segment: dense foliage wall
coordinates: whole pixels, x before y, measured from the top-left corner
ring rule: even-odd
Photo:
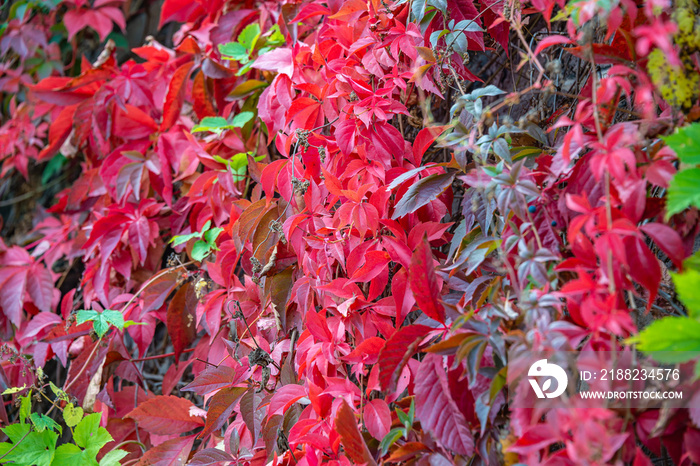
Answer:
[[[606,409],[574,399],[568,407],[544,411],[514,405],[521,393],[509,393],[505,375],[518,356],[543,349],[621,351],[633,344],[643,351],[700,350],[699,262],[694,255],[700,200],[699,92],[700,17],[696,0],[531,0],[286,0],[282,1],[164,0],[160,10],[160,42],[151,35],[134,46],[127,24],[145,24],[157,3],[107,0],[21,0],[3,4],[0,30],[1,160],[0,327],[2,342],[0,422],[7,440],[0,444],[0,462],[19,464],[380,464],[650,464],[661,457],[678,465],[700,462],[700,408]],[[669,362],[682,364],[688,391],[697,392],[692,356]]]

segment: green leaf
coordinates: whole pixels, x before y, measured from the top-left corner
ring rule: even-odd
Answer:
[[[254,112],[241,112],[233,118],[231,125],[232,127],[241,128],[249,121],[254,117]]]
[[[120,460],[127,456],[128,452],[120,449],[116,449],[109,452],[103,456],[99,463],[99,466],[120,466]]]
[[[25,384],[21,387],[12,387],[7,389],[2,392],[2,395],[8,395],[17,393],[22,391],[26,389],[26,384]]]
[[[243,174],[245,174],[245,169],[248,165],[248,153],[238,153],[233,156],[229,161],[229,163],[234,172],[239,173],[243,170]]]
[[[84,463],[85,457],[84,452],[78,446],[69,443],[59,446],[56,450],[52,466],[76,466]]]
[[[43,171],[42,176],[42,184],[47,184],[52,177],[60,172],[62,168],[65,164],[68,159],[61,154],[57,154],[49,161]]]
[[[105,428],[99,426],[101,415],[100,413],[94,413],[84,417],[83,419],[74,430],[74,440],[77,445],[84,448],[90,452],[97,454],[102,447],[111,441],[114,441],[112,437]]]
[[[213,248],[217,247],[215,242],[218,237],[224,230],[223,228],[215,227],[206,232],[205,231],[204,237],[203,239]]]
[[[232,127],[225,118],[216,116],[218,117],[206,117],[201,120],[200,124],[196,125],[191,131],[192,133],[199,132],[207,131],[217,133],[221,132]]]
[[[700,123],[695,123],[685,127],[677,129],[675,133],[662,138],[670,148],[672,148],[680,160],[685,164],[696,165],[700,164]]]
[[[266,34],[268,36],[266,39],[266,44],[269,46],[276,46],[283,45],[286,41],[284,35],[280,31],[279,25],[275,24]]]
[[[653,359],[663,363],[674,363],[685,362],[696,358],[700,351],[700,321],[686,317],[666,317],[655,321],[636,336],[628,339],[628,343],[637,343],[637,349],[650,354]]]
[[[666,208],[668,217],[682,211],[690,206],[700,207],[700,168],[690,168],[679,172],[671,179],[668,192]]]
[[[256,23],[252,23],[245,27],[238,37],[238,42],[248,51],[252,51],[255,47],[257,41],[260,36],[261,32],[260,26]]]
[[[681,273],[671,273],[677,292],[681,300],[688,310],[690,317],[696,319],[700,318],[700,295],[697,290],[700,290],[700,270],[687,268]]]
[[[30,390],[27,394],[21,398],[19,414],[20,414],[20,422],[25,424],[26,419],[30,416],[31,412],[31,395],[32,391]]]
[[[405,428],[407,429],[411,428],[411,425],[409,416],[404,412],[400,409],[397,408],[395,411],[396,411],[397,416],[402,424],[404,424]]]
[[[201,238],[202,235],[201,232],[196,232],[190,234],[174,236],[170,241],[173,245],[173,246],[177,246],[185,243],[194,238]]]
[[[66,392],[61,389],[54,384],[53,382],[49,381],[50,387],[57,398],[63,401],[68,401],[69,397]]]
[[[56,448],[56,442],[58,438],[58,434],[49,430],[41,432],[31,432],[22,440],[17,443],[13,451],[8,454],[3,460],[7,462],[11,462],[20,465],[50,466],[52,462]]]
[[[36,413],[31,413],[30,419],[35,428],[38,432],[42,432],[46,430],[56,431],[62,434],[62,428],[56,421],[49,417],[42,414]]]
[[[132,320],[128,320],[124,322],[124,329],[136,325],[147,325],[147,323],[145,322],[136,322]]]
[[[70,427],[74,427],[78,425],[82,421],[84,413],[83,409],[80,407],[75,407],[72,403],[65,406],[63,413],[63,417],[66,424]]]
[[[9,425],[2,429],[2,430],[9,438],[14,444],[18,443],[31,429],[31,425],[24,423],[15,423]]]
[[[219,51],[222,56],[222,58],[232,60],[239,61],[246,64],[250,60],[248,52],[245,47],[241,44],[237,42],[231,42],[224,44],[219,44]]]
[[[209,253],[212,247],[208,243],[202,240],[199,240],[194,244],[191,255],[194,260],[201,262]]]
[[[388,434],[384,437],[380,443],[379,447],[381,452],[381,456],[384,456],[392,445],[398,440],[402,437],[404,428],[397,427],[390,430]]]
[[[120,311],[110,310],[106,310],[101,313],[93,310],[79,310],[77,314],[76,321],[78,325],[89,321],[93,321],[93,327],[98,337],[102,337],[109,329],[110,325],[113,325],[120,330],[124,330],[124,321],[122,313]]]

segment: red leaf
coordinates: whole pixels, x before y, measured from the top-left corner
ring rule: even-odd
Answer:
[[[157,396],[148,400],[130,412],[125,417],[133,419],[137,422],[139,427],[151,433],[159,435],[164,435],[181,434],[202,426],[204,423],[200,417],[190,415],[190,409],[196,406],[193,403],[186,399],[173,396]]]
[[[467,426],[466,420],[451,396],[446,373],[442,367],[442,356],[428,354],[422,362],[416,377],[415,393],[416,397],[416,416],[425,430],[429,431],[446,447],[455,452],[463,455],[470,456],[474,453],[474,442],[472,434]]]
[[[424,313],[429,317],[442,323],[445,321],[445,313],[443,305],[440,301],[441,285],[434,268],[433,261],[433,255],[428,242],[425,238],[418,246],[411,258],[411,266],[409,270],[409,283],[417,304]]]
[[[558,35],[554,35],[545,38],[539,42],[534,52],[535,55],[537,55],[543,50],[552,46],[560,44],[570,44],[573,42],[569,38],[564,36]]]
[[[215,394],[212,398],[208,408],[205,427],[203,431],[199,433],[199,438],[204,438],[210,434],[215,430],[220,428],[229,418],[233,412],[238,401],[248,389],[247,387],[228,387],[221,390]]]
[[[3,312],[16,327],[19,327],[22,321],[23,299],[27,277],[28,269],[24,267],[6,267],[0,270],[0,288],[2,291],[0,294],[0,302]]]
[[[54,291],[54,282],[49,270],[39,263],[36,263],[31,266],[30,271],[27,275],[27,290],[34,304],[42,311],[51,311],[51,307]]]
[[[60,149],[70,134],[73,128],[73,116],[78,105],[70,105],[72,106],[65,107],[58,116],[52,122],[49,131],[49,143],[41,152],[38,157],[39,160],[46,160],[54,156]]]
[[[143,302],[142,311],[144,313],[159,309],[164,303],[167,298],[177,284],[180,276],[175,270],[164,274],[149,284],[141,294]]]
[[[194,79],[192,92],[193,108],[197,116],[200,120],[206,117],[215,116],[216,112],[210,98],[210,93],[207,87],[204,73],[202,72],[196,75]]]
[[[640,229],[654,240],[658,247],[666,253],[676,267],[681,268],[684,259],[686,255],[681,238],[677,231],[666,225],[658,223],[649,223],[641,225]]]
[[[403,368],[411,357],[415,354],[420,342],[432,329],[429,327],[421,325],[411,325],[400,329],[389,338],[380,352],[379,359],[379,381],[381,386],[384,391],[393,391]]]
[[[386,402],[381,399],[375,399],[366,404],[363,415],[366,428],[373,437],[381,441],[388,433],[391,427],[391,412]]]
[[[341,442],[348,457],[357,464],[362,464],[377,465],[370,453],[366,444],[357,426],[357,420],[353,411],[344,399],[335,418],[335,429],[341,437]]]
[[[627,263],[631,277],[649,291],[649,296],[647,308],[649,310],[654,302],[657,294],[662,275],[659,261],[642,239],[635,237],[627,237],[624,242],[625,244]]]
[[[385,343],[385,341],[378,337],[371,337],[363,341],[349,354],[343,358],[346,361],[355,363],[370,364],[374,364],[378,361],[379,354]]]
[[[163,25],[169,22],[174,21],[183,23],[188,21],[190,17],[196,16],[197,13],[202,11],[201,5],[197,2],[193,2],[190,0],[166,0],[162,4],[158,29],[161,29]]]
[[[357,127],[354,119],[349,119],[340,122],[336,128],[335,132],[336,142],[344,155],[350,155],[355,149],[357,138]]]
[[[653,466],[653,464],[651,460],[646,455],[641,448],[637,447],[634,461],[632,466]]]
[[[365,263],[353,273],[351,279],[352,282],[368,282],[378,276],[386,267],[390,260],[389,254],[384,251],[370,251],[365,254]]]
[[[210,466],[217,465],[228,462],[234,462],[235,460],[229,453],[215,448],[208,448],[196,453],[188,464],[188,466]]]
[[[148,450],[140,459],[136,466],[184,466],[187,462],[194,440],[195,436],[187,436],[168,440]]]
[[[186,87],[190,72],[193,68],[194,62],[190,61],[182,65],[174,72],[169,85],[163,109],[163,118],[160,127],[160,131],[166,131],[176,123],[179,118],[184,100]]]
[[[176,360],[179,360],[179,355],[194,341],[196,334],[195,309],[198,301],[193,287],[188,282],[179,289],[175,294],[168,307],[167,314],[167,329],[173,344]]]
[[[284,414],[290,406],[302,398],[307,397],[307,391],[303,386],[295,384],[289,384],[283,386],[276,390],[270,402],[270,406],[268,412],[268,418],[276,414]]]
[[[414,165],[418,166],[421,164],[422,158],[425,152],[440,134],[444,131],[447,126],[433,126],[424,128],[419,132],[413,144]]]
[[[592,47],[594,54],[596,64],[616,64],[628,62],[632,59],[627,42],[623,41],[610,44],[590,44],[583,46],[571,47],[566,49],[567,52],[581,59],[589,60],[591,47]]]
[[[219,367],[208,366],[204,371],[195,377],[194,381],[181,389],[181,391],[190,391],[202,396],[206,395],[214,391],[238,382],[240,377],[247,369],[242,366],[235,370],[227,366],[220,365]]]
[[[325,316],[315,312],[311,311],[306,314],[307,326],[308,329],[313,336],[320,341],[329,342],[333,341],[333,337],[326,322]]]

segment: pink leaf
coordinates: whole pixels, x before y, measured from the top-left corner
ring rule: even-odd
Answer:
[[[381,399],[373,399],[365,406],[364,417],[365,425],[370,434],[376,439],[381,441],[388,433],[391,427],[391,412],[386,402]]]
[[[554,35],[546,38],[542,40],[538,43],[537,47],[534,52],[535,55],[537,55],[543,50],[549,47],[560,44],[570,44],[573,42],[569,38],[559,35]]]
[[[288,48],[279,48],[268,52],[257,58],[253,64],[252,67],[257,69],[277,72],[286,75],[290,78],[293,76],[294,66],[292,55],[292,50]]]
[[[276,414],[282,414],[293,404],[302,398],[307,396],[306,390],[303,386],[295,384],[289,384],[281,387],[282,388],[277,389],[270,402],[270,406],[268,412],[268,418]]]

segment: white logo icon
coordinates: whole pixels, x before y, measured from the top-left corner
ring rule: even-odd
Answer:
[[[568,378],[565,372],[559,365],[547,362],[547,359],[542,359],[535,362],[529,369],[528,376],[533,378],[528,379],[538,398],[555,398],[563,394],[566,389],[568,382]],[[552,379],[556,379],[556,389],[549,393],[552,383]],[[540,387],[538,380],[535,378],[545,378],[544,384]]]

